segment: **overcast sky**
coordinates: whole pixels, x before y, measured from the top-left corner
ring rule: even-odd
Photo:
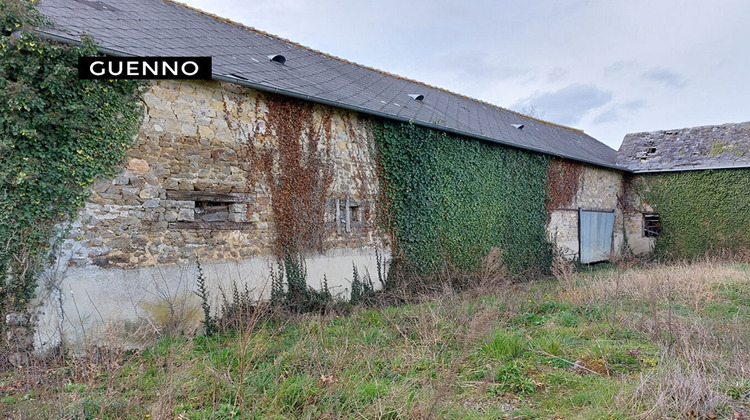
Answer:
[[[186,4],[346,59],[519,111],[532,111],[542,119],[578,128],[617,149],[626,133],[746,121],[750,119],[750,1],[746,0],[431,0],[389,0],[367,1],[345,0],[186,0]]]

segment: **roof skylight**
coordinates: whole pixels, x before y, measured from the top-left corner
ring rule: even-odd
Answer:
[[[283,55],[279,54],[271,54],[273,55],[268,55],[269,60],[281,64],[285,64],[286,59]]]

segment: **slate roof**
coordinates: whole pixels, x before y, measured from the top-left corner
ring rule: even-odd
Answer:
[[[174,2],[162,0],[41,0],[36,7],[55,22],[55,27],[38,29],[42,35],[65,42],[77,42],[82,32],[91,35],[105,54],[148,56],[212,56],[214,79],[227,81],[259,89],[401,121],[411,121],[418,125],[431,127],[476,138],[607,167],[617,168],[615,150],[580,131],[534,119],[490,104],[324,54],[280,38]],[[287,59],[284,65],[269,61],[268,55],[281,54]],[[408,94],[424,94],[424,101],[415,101]],[[523,130],[511,124],[523,124]]]
[[[618,153],[617,163],[634,172],[655,172],[746,167],[750,167],[750,122],[742,122],[719,125],[627,134],[624,139]]]

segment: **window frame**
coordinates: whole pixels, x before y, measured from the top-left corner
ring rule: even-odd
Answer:
[[[655,238],[661,236],[662,231],[663,227],[662,228],[661,218],[659,213],[652,212],[650,213],[642,213],[642,237],[651,238]]]

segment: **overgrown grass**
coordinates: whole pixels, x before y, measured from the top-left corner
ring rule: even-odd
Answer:
[[[134,354],[107,353],[109,357],[86,366],[76,359],[38,371],[21,370],[4,374],[1,383],[0,415],[10,418],[283,418],[648,418],[733,418],[750,409],[750,265],[705,262],[686,265],[601,269],[586,273],[565,272],[560,278],[496,287],[487,285],[458,295],[449,291],[414,304],[378,309],[360,308],[347,315],[303,315],[285,319],[248,320],[246,328],[209,337],[175,337],[162,340],[156,346]]]

